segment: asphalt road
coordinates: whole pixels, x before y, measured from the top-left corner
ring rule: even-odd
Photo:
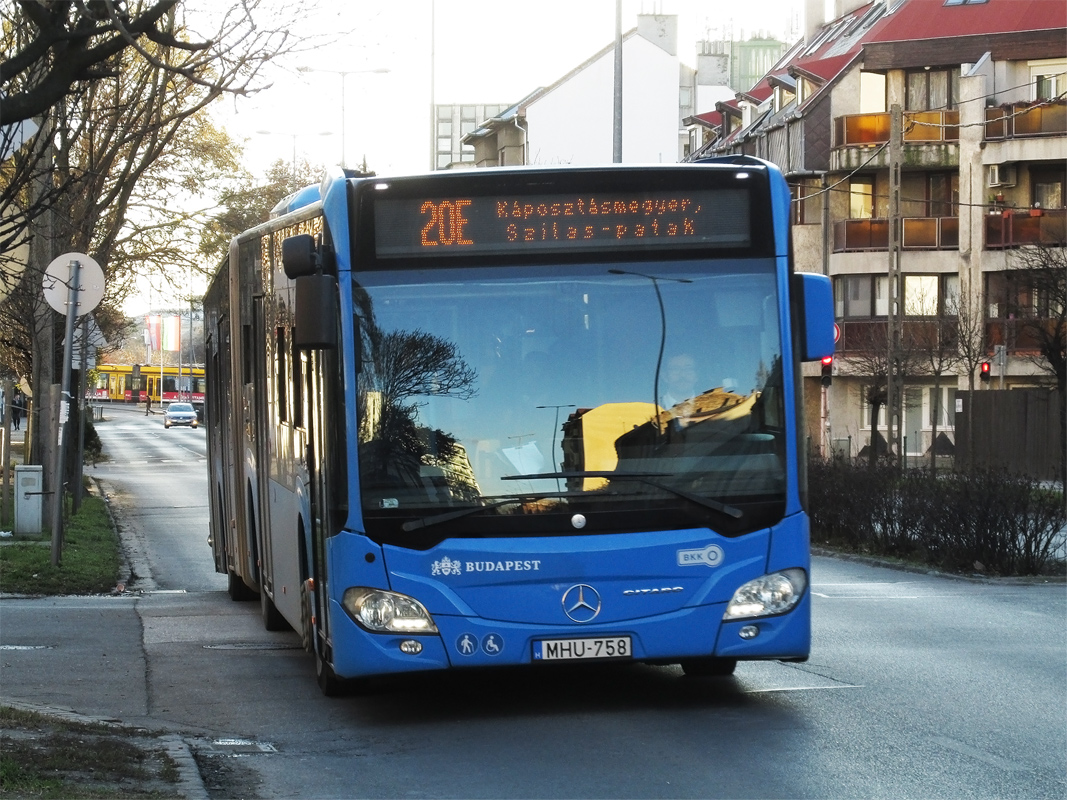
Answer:
[[[266,633],[259,620],[258,603],[232,603],[212,569],[207,544],[202,431],[169,430],[141,413],[97,425],[112,462],[95,470],[126,526],[134,527],[144,573],[132,585],[144,593],[115,598],[4,599],[0,605],[0,686],[5,697],[184,731],[201,756],[216,796],[307,797],[721,797],[1062,798],[1067,792],[1067,595],[1063,584],[962,580],[816,556],[813,566],[814,648],[808,664],[742,663],[733,679],[689,679],[674,667],[629,666],[610,669],[460,673],[385,681],[370,695],[327,699],[316,688],[313,666],[294,633]]]

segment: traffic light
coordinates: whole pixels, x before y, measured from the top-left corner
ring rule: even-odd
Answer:
[[[988,382],[991,377],[991,361],[983,361],[980,365],[980,380],[983,382]]]
[[[821,358],[821,382],[823,386],[830,386],[832,382],[833,355]]]

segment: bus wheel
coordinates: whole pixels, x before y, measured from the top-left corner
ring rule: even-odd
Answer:
[[[737,659],[725,658],[706,657],[681,661],[681,666],[685,675],[692,677],[725,677],[733,675],[737,664]]]
[[[227,571],[228,581],[227,591],[232,601],[245,601],[253,599],[256,594],[246,586],[242,578],[232,571]]]
[[[274,632],[289,630],[292,628],[278,610],[272,599],[268,595],[264,587],[261,586],[260,592],[261,610],[262,617],[265,629]]]
[[[316,650],[315,657],[317,682],[324,695],[328,697],[336,697],[345,694],[346,682],[336,676],[331,664],[327,663],[320,652]]]

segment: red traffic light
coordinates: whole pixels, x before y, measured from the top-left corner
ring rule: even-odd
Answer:
[[[982,361],[980,367],[980,379],[983,381],[989,381],[991,376],[991,361]]]
[[[833,357],[831,354],[830,356],[826,356],[821,359],[821,382],[823,386],[829,386],[832,381],[832,375]]]

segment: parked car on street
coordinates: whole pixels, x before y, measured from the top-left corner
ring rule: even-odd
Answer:
[[[194,428],[198,427],[198,416],[192,404],[183,402],[172,402],[167,407],[164,413],[164,424],[165,428],[169,428],[173,425],[188,425]]]

